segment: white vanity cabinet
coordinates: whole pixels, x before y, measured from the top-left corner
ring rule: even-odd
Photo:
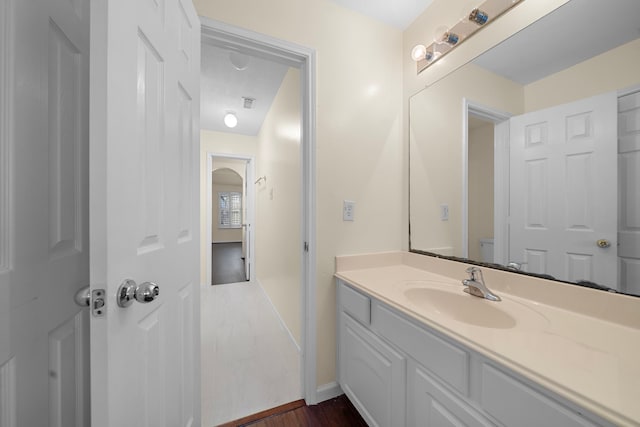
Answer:
[[[578,427],[613,426],[502,366],[473,351],[401,312],[338,280],[338,380],[344,392],[371,426],[472,427],[504,426],[509,427],[549,426]]]
[[[339,288],[340,298],[344,304],[339,316],[339,381],[344,391],[370,426],[404,426],[405,422],[406,359],[402,354],[387,344],[364,326],[370,324],[370,299],[345,286]]]

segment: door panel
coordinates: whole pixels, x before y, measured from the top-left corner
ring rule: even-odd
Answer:
[[[621,290],[627,292],[640,295],[640,188],[638,184],[640,180],[640,91],[620,98],[618,103],[619,115],[618,123],[619,151],[619,195],[620,199],[619,222],[619,269]]]
[[[89,424],[88,313],[74,304],[74,293],[88,284],[88,182],[89,34],[89,0],[36,0],[32,1],[0,0],[0,264],[0,422],[1,426],[85,426]]]
[[[616,248],[617,196],[611,190],[617,184],[616,136],[616,93],[611,93],[511,118],[510,169],[510,261],[522,263],[525,271],[551,275],[560,280],[575,281],[584,280],[615,288],[617,284]],[[605,239],[612,243],[609,248],[599,248],[596,243],[599,239]]]
[[[182,426],[199,425],[199,292],[198,215],[198,148],[200,23],[190,0],[110,0],[92,4],[92,72],[91,195],[91,286],[106,290],[106,316],[91,318],[92,422],[94,427],[147,426]],[[133,279],[136,283],[153,282],[159,287],[159,295],[146,303],[134,301],[128,307],[120,307],[115,299],[124,279]]]

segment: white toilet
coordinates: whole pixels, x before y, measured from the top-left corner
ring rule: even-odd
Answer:
[[[480,238],[480,248],[481,260],[482,262],[493,263],[494,261],[494,238]]]

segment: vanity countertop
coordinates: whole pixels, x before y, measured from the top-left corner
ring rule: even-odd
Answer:
[[[466,264],[404,252],[392,252],[377,254],[336,257],[336,276],[356,288],[462,343],[472,349],[506,366],[616,425],[640,427],[640,299],[491,269],[482,267],[487,286],[502,298],[502,302],[492,302],[463,293],[462,279],[468,276],[465,272]],[[491,326],[492,320],[479,318],[477,323],[458,320],[437,310],[428,310],[408,298],[405,290],[417,287],[427,287],[444,291],[451,295],[472,298],[463,302],[468,311],[477,302],[479,317],[488,312],[482,309],[481,304],[494,304],[516,322],[510,325]],[[484,323],[490,326],[477,326]]]

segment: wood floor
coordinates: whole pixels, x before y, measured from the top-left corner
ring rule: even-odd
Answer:
[[[212,243],[212,285],[234,283],[246,281],[244,258],[242,258],[242,245],[239,241],[238,243]]]
[[[338,397],[313,406],[306,406],[304,400],[300,400],[249,416],[220,426],[221,427],[341,427],[368,427],[365,422],[344,394]]]

